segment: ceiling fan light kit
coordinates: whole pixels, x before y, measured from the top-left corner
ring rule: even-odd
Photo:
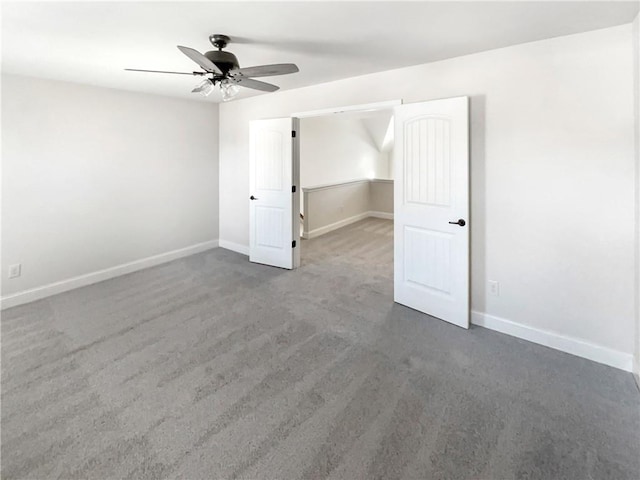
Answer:
[[[235,97],[240,91],[239,86],[272,93],[280,88],[276,85],[256,80],[250,77],[259,77],[281,75],[298,72],[298,67],[294,64],[282,64],[264,65],[245,68],[240,68],[237,58],[233,53],[221,50],[231,41],[229,36],[218,34],[211,34],[208,39],[217,50],[208,51],[203,54],[192,48],[183,46],[177,47],[180,51],[200,66],[203,71],[185,72],[162,71],[156,70],[124,69],[128,71],[204,76],[204,80],[193,88],[192,93],[199,93],[206,97],[215,90],[215,86],[219,85],[223,101],[228,101]]]
[[[236,84],[226,81],[221,81],[220,86],[222,94],[222,100],[227,101],[232,99],[239,93],[240,89]]]
[[[212,93],[214,89],[214,83],[209,79],[205,79],[192,90],[192,93],[200,93],[204,96],[206,97]]]

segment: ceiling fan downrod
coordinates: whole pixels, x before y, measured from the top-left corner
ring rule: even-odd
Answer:
[[[213,34],[209,36],[209,39],[213,46],[221,50],[226,47],[226,46],[230,41],[230,37],[226,35],[220,34]]]

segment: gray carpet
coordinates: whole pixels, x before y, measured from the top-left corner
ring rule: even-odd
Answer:
[[[392,303],[392,226],[390,221],[370,219],[303,243],[303,267],[292,272],[251,264],[242,255],[218,249],[2,312],[2,478],[252,478],[277,479],[319,478],[514,479],[640,479],[640,397],[630,374],[480,328],[466,331]]]

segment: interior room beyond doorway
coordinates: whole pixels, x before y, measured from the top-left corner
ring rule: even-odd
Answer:
[[[311,239],[369,217],[393,219],[393,166],[392,161],[394,134],[392,109],[372,111],[355,111],[331,114],[301,119],[300,124],[301,137],[300,144],[300,234],[303,239]],[[304,256],[304,243],[301,251]]]

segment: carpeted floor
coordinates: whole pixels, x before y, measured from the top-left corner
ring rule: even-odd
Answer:
[[[392,222],[372,218],[302,243],[303,267],[293,272],[248,263],[245,256],[219,249],[2,312],[2,478],[229,478],[292,479],[304,478],[529,479],[640,479],[640,396],[630,374],[477,327],[466,331],[392,303]]]

